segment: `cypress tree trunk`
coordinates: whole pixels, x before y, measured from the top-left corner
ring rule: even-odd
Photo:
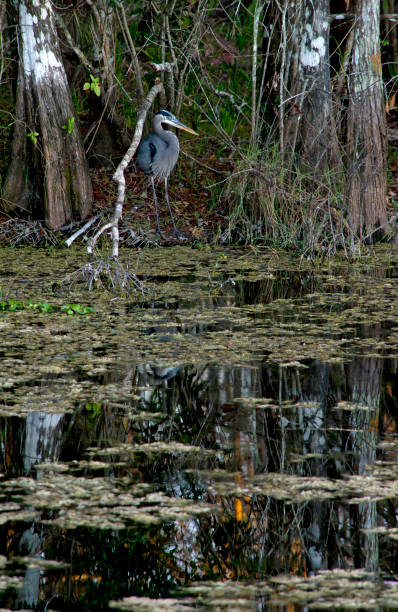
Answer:
[[[383,225],[386,221],[386,126],[382,79],[379,35],[380,5],[379,0],[356,0],[355,36],[352,54],[349,82],[349,103],[347,129],[348,174],[347,181],[348,211],[351,230],[360,235]]]
[[[289,38],[292,60],[290,97],[294,106],[288,121],[288,143],[293,151],[300,150],[300,162],[302,166],[317,171],[327,168],[330,160],[336,160],[337,139],[331,118],[331,95],[329,57],[329,0],[305,1],[291,5],[289,18],[292,34]]]
[[[75,113],[58,43],[52,6],[50,1],[18,0],[19,20],[19,47],[21,52],[17,86],[16,117],[12,147],[12,158],[2,195],[2,206],[8,212],[24,212],[36,218],[44,219],[49,228],[56,229],[73,219],[83,219],[90,213],[93,197],[90,177],[78,127],[75,120]]]
[[[329,0],[319,0],[315,3],[311,1],[305,2],[303,32],[300,49],[299,62],[299,91],[303,92],[301,103],[301,137],[302,161],[315,169],[327,167],[331,148],[331,123],[330,118],[331,96],[329,60]]]

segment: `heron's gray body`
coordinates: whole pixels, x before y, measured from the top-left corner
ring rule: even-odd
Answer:
[[[174,168],[178,160],[179,152],[179,142],[174,133],[164,130],[164,134],[160,137],[156,133],[152,132],[145,138],[141,142],[137,152],[137,162],[138,166],[145,174],[152,175],[159,181],[165,180],[170,174]]]
[[[157,229],[160,235],[162,235],[159,223],[159,216],[155,185],[155,180],[164,181],[165,185],[165,195],[173,225],[174,232],[178,236],[182,234],[176,228],[168,196],[168,178],[177,163],[180,148],[177,136],[172,132],[164,129],[163,124],[170,125],[182,129],[191,133],[197,135],[195,131],[181,123],[176,117],[167,111],[161,110],[153,117],[152,130],[142,141],[139,146],[137,152],[137,165],[143,172],[151,177],[157,224]]]

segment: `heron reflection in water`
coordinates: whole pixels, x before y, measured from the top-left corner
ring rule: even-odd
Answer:
[[[157,225],[157,231],[162,237],[159,221],[159,212],[155,186],[155,180],[160,181],[164,181],[165,187],[165,195],[171,218],[175,235],[179,237],[183,235],[177,228],[174,219],[169,199],[168,190],[168,178],[177,163],[180,148],[177,136],[171,131],[164,129],[163,125],[169,125],[188,132],[195,135],[198,135],[195,131],[182,123],[172,114],[165,110],[161,110],[153,116],[152,130],[141,142],[137,151],[137,162],[138,166],[143,172],[151,177]]]

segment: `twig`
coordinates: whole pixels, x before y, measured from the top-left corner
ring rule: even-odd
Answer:
[[[163,13],[162,17],[161,38],[161,63],[164,64],[166,63],[166,34],[165,30],[166,26],[165,21],[165,16]],[[164,86],[163,89],[160,93],[160,102],[162,107],[165,108],[167,103],[165,90]],[[163,86],[165,81],[164,76],[164,72],[162,71],[160,76]]]
[[[1,82],[4,69],[4,45],[3,34],[6,24],[6,9],[7,5],[5,1],[1,3],[0,14],[0,80]]]
[[[133,138],[127,151],[112,177],[118,185],[118,190],[113,217],[111,221],[100,228],[93,237],[88,241],[87,252],[91,255],[97,241],[101,234],[110,229],[112,230],[112,242],[113,246],[112,255],[114,258],[118,258],[119,242],[119,221],[122,215],[125,196],[125,180],[124,171],[135,153],[141,139],[144,123],[148,112],[155,98],[160,92],[164,91],[162,83],[158,82],[153,86],[144,100],[139,110],[136,126]]]
[[[83,233],[90,227],[91,227],[100,216],[100,214],[97,214],[92,218],[78,230],[64,242],[69,248],[76,238],[77,238]]]
[[[249,105],[243,100],[240,105],[235,99],[234,94],[223,90],[216,89],[208,77],[206,72],[203,66],[200,55],[198,59],[200,68],[202,72],[203,78],[208,89],[215,95],[221,98],[225,97],[229,100],[231,104],[235,107],[238,117],[241,115],[250,126],[251,124],[251,120],[248,116],[243,113],[243,108]],[[199,86],[205,94],[203,85],[197,76]]]
[[[363,242],[367,241],[370,238],[377,232],[383,230],[389,226],[390,225],[394,223],[398,220],[398,214],[391,216],[386,222],[369,232],[362,238]]]
[[[174,63],[168,62],[164,62],[159,64],[155,63],[151,63],[150,65],[152,69],[158,72],[171,72],[173,71]]]
[[[102,110],[101,115],[97,121],[95,126],[94,133],[88,146],[86,150],[86,155],[87,155],[93,144],[100,126],[106,111],[109,102],[110,96],[111,91],[107,91],[104,100],[101,98],[104,103],[103,106]],[[90,135],[91,137],[92,130],[90,130],[87,134],[84,140],[84,144]]]
[[[62,30],[69,45],[73,50],[76,55],[89,72],[89,73],[93,74],[94,70],[93,66],[78,46],[74,42],[70,33],[65,23],[62,18],[61,14],[57,10],[55,13],[57,22]]]
[[[261,81],[259,89],[256,112],[257,122],[259,122],[260,115],[261,109],[261,104],[263,103],[264,89],[265,80],[267,73],[268,64],[270,56],[270,52],[272,37],[272,33],[269,29],[268,36],[268,40],[267,49],[265,55],[263,59],[262,74]],[[263,35],[264,38],[264,32]],[[258,130],[258,124],[257,127]]]
[[[222,175],[226,174],[225,173],[224,171],[221,171],[213,167],[209,166],[205,164],[186,152],[181,150],[180,152],[185,156],[192,160],[198,165],[209,170],[214,173]]]
[[[252,57],[252,97],[251,120],[251,146],[254,148],[257,135],[257,131],[258,117],[256,112],[257,100],[256,98],[257,94],[257,62],[258,40],[258,34],[260,17],[262,10],[262,3],[257,0],[254,11],[253,30]]]
[[[132,61],[134,67],[136,84],[138,103],[140,106],[145,96],[142,79],[142,74],[140,65],[134,43],[131,37],[129,28],[128,27],[127,19],[124,7],[122,2],[117,2],[117,8],[118,6],[117,14],[126,42],[126,43],[130,50]]]
[[[100,31],[103,29],[102,26],[102,22],[96,4],[91,0],[86,0],[86,2],[90,7],[91,8],[95,18],[97,25],[98,30]]]
[[[347,72],[350,60],[353,47],[355,30],[351,28],[347,38],[346,46],[341,67],[338,75],[336,87],[336,99],[339,100],[341,96],[346,79],[347,75]]]
[[[284,121],[284,109],[282,105],[284,98],[285,75],[286,53],[287,40],[286,23],[286,19],[287,3],[284,4],[283,11],[279,6],[278,2],[278,6],[280,9],[282,18],[281,33],[282,60],[280,74],[279,91],[281,107],[281,110],[279,114],[279,129],[280,151],[282,158],[284,153],[285,128]]]
[[[170,28],[169,17],[170,16],[166,15],[166,33],[168,41],[169,51],[172,57],[173,61],[173,66],[177,79],[179,73],[178,69],[178,65],[177,58],[175,53],[173,41],[171,35]]]

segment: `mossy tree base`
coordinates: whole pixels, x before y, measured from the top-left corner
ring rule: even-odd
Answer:
[[[49,2],[39,3],[29,0],[19,0],[19,26],[18,30],[21,53],[17,85],[16,116],[12,148],[12,158],[2,195],[2,206],[9,213],[28,215],[34,218],[44,219],[49,228],[56,229],[75,219],[84,219],[90,214],[93,198],[92,187],[79,130],[76,125],[74,108],[58,44],[52,7]]]

